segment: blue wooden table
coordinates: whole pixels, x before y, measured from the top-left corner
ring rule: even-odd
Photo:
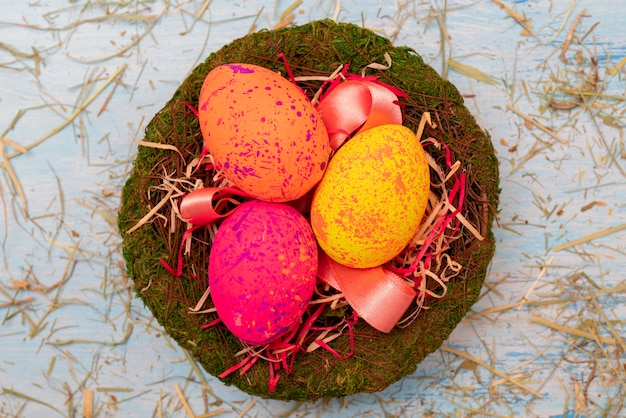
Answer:
[[[144,1],[99,3],[91,1],[0,2],[0,267],[0,416],[82,416],[158,416],[269,416],[601,416],[622,416],[626,394],[626,282],[623,268],[626,242],[625,56],[626,5],[620,0],[582,1],[441,0],[396,2],[344,0],[300,1]],[[165,334],[135,295],[124,273],[116,222],[121,187],[129,172],[144,127],[169,98],[188,72],[211,52],[252,30],[322,18],[361,24],[419,52],[429,64],[458,87],[481,126],[490,132],[500,163],[502,193],[496,230],[497,247],[480,300],[445,344],[419,365],[416,372],[379,393],[301,404],[252,398],[206,374]]]

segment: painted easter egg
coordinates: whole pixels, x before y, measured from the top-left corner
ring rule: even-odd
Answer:
[[[393,124],[373,128],[355,136],[340,148],[331,161],[323,178],[316,189],[311,208],[311,224],[316,237],[322,249],[334,260],[349,267],[366,268],[381,265],[395,257],[405,248],[417,231],[428,201],[430,185],[429,169],[424,150],[413,132],[404,126]]]
[[[257,199],[274,202],[284,202],[297,199],[305,194],[317,184],[323,175],[331,152],[327,131],[318,113],[307,97],[297,86],[278,74],[266,68],[248,64],[227,64],[215,68],[206,76],[200,93],[198,110],[200,125],[204,142],[219,168],[223,170],[227,178],[241,189]]]
[[[282,335],[298,324],[312,297],[316,280],[318,257],[316,241],[309,223],[297,210],[286,204],[257,201],[249,201],[239,206],[220,226],[213,242],[209,258],[209,286],[214,305],[222,321],[233,334],[248,344],[259,345],[267,343]]]

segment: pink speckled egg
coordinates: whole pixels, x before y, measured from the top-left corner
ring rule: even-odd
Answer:
[[[248,64],[227,64],[215,68],[206,76],[200,93],[198,110],[200,126],[205,144],[218,166],[235,185],[255,198],[272,202],[284,202],[297,199],[305,194],[319,182],[325,170],[331,151],[327,131],[317,111],[306,96],[297,86],[278,74],[266,68]]]
[[[312,297],[316,280],[318,257],[316,242],[310,225],[299,212],[287,204],[258,201],[243,202],[220,226],[212,245],[209,263],[209,282],[213,303],[222,321],[233,334],[248,344],[255,345],[265,344],[279,337],[298,324]]]

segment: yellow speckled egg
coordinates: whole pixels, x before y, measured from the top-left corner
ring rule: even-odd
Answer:
[[[335,261],[354,268],[366,268],[382,265],[400,253],[416,233],[425,211],[430,189],[429,169],[425,153],[415,134],[405,126],[392,124],[375,127],[355,136],[340,149],[331,160],[324,175],[315,192],[311,209],[311,224],[319,245]]]
[[[212,155],[217,165],[236,186],[257,199],[272,202],[284,202],[298,199],[314,188],[323,175],[331,152],[327,131],[317,111],[303,92],[294,84],[271,70],[251,64],[227,64],[215,68],[206,75],[200,94],[198,108],[200,126],[205,144]]]

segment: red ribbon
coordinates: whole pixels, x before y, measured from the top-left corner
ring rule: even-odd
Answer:
[[[456,234],[460,226],[460,220],[456,217],[463,210],[466,190],[466,178],[467,176],[465,172],[459,174],[455,173],[454,176],[455,182],[448,195],[448,201],[453,202],[457,199],[456,210],[438,218],[430,233],[426,238],[419,251],[409,267],[395,267],[388,264],[387,268],[397,274],[407,276],[411,275],[419,268],[419,263],[423,261],[426,269],[430,268],[430,264],[433,257],[437,255],[431,247],[431,243],[444,238],[444,233],[450,226],[452,222],[456,220],[451,233],[444,246],[447,247],[449,243]],[[445,149],[446,164],[449,169],[453,166],[450,148],[444,144],[441,144]],[[416,247],[408,250],[409,251],[416,250]],[[420,284],[415,283],[415,289]]]
[[[372,326],[378,330],[386,333],[390,332],[402,317],[416,297],[417,293],[406,281],[396,274],[380,266],[366,269],[358,269],[347,267],[336,262],[320,250],[318,257],[319,261],[318,276],[321,280],[343,293],[347,301],[358,314],[362,318]]]
[[[349,329],[350,351],[343,356],[322,340],[318,339],[314,340],[320,347],[327,350],[335,357],[344,360],[354,355],[354,337],[353,328],[358,319],[355,312],[351,319],[344,320],[339,324],[323,328],[313,327],[314,323],[329,303],[323,303],[301,324],[297,324],[285,335],[278,337],[263,349],[258,351],[251,351],[243,360],[224,371],[217,377],[224,378],[237,371],[243,376],[261,357],[269,360],[269,369],[268,392],[275,391],[280,375],[276,373],[283,368],[288,375],[292,373],[295,360],[297,354],[305,351],[305,346],[310,343],[311,331],[328,330],[338,330],[344,322]],[[214,321],[203,328],[215,325],[218,321]]]
[[[352,133],[359,133],[376,126],[387,124],[402,124],[402,110],[398,103],[398,96],[385,84],[368,79],[359,77],[358,79],[349,79],[334,86],[324,95],[316,107],[329,133],[330,146],[335,150],[339,148]]]

